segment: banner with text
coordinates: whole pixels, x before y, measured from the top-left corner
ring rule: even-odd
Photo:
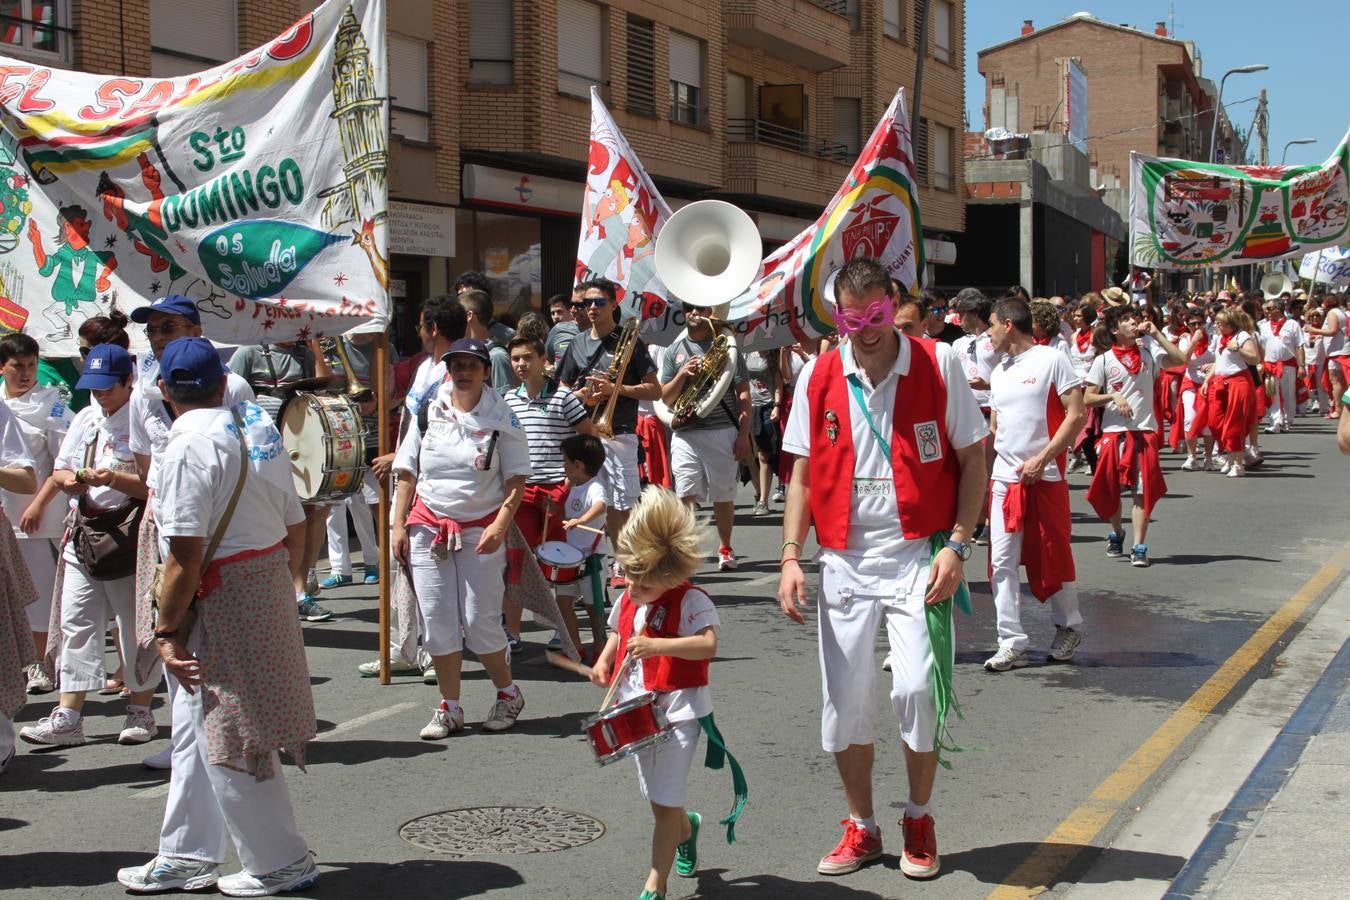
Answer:
[[[1172,270],[1249,264],[1253,261],[1296,257],[1344,242],[1348,233],[1347,211],[1350,206],[1350,157],[1345,138],[1322,166],[1229,166],[1131,154],[1132,180],[1130,211],[1132,262],[1139,266]]]
[[[0,56],[0,331],[21,329],[38,340],[47,356],[76,356],[78,327],[89,317],[133,309],[171,292],[195,299],[207,337],[226,344],[305,339],[355,330],[383,330],[388,319],[387,184],[388,93],[386,86],[384,0],[328,0],[273,41],[231,62],[193,75],[170,78],[116,77],[58,70]]]
[[[1350,247],[1339,246],[1305,255],[1299,264],[1298,277],[1319,283],[1334,286],[1343,286],[1350,285]]]

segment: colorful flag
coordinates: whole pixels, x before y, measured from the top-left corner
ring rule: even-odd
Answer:
[[[1329,248],[1305,255],[1299,264],[1298,277],[1315,282],[1335,286],[1350,285],[1350,247],[1340,246]]]
[[[47,357],[76,356],[78,328],[85,320],[116,308],[126,312],[172,292],[196,299],[206,336],[222,343],[274,342],[385,328],[388,319],[387,184],[387,89],[384,0],[329,0],[269,43],[232,61],[193,75],[157,79],[63,71],[0,56],[0,273],[5,281],[0,321],[36,337]]]
[[[1296,257],[1346,241],[1350,200],[1350,155],[1347,149],[1349,134],[1322,166],[1230,166],[1131,154],[1132,182],[1130,214],[1132,261],[1137,266],[1172,270],[1249,264],[1253,261]]]

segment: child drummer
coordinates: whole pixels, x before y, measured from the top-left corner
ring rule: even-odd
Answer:
[[[681,878],[695,875],[700,814],[685,809],[688,777],[702,730],[710,738],[705,766],[720,769],[724,758],[730,762],[737,799],[732,812],[725,820],[729,842],[734,841],[734,825],[746,801],[746,785],[738,763],[728,752],[713,720],[708,664],[717,651],[718,616],[710,597],[687,580],[702,562],[699,531],[693,512],[668,490],[649,485],[620,534],[616,555],[628,578],[628,587],[610,616],[611,634],[590,675],[596,685],[617,687],[616,704],[653,691],[673,730],[671,738],[636,754],[640,788],[654,815],[650,871],[639,900],[664,900],[672,861]]]

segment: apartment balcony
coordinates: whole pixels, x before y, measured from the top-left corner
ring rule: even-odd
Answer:
[[[727,191],[731,193],[766,196],[819,206],[829,201],[834,186],[842,182],[857,152],[843,143],[754,119],[728,119],[726,125]]]
[[[814,71],[826,71],[847,65],[850,61],[851,18],[856,7],[854,0],[730,0],[726,5],[728,40],[733,43],[754,48]]]

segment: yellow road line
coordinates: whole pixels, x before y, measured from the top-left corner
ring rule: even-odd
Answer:
[[[1082,850],[1086,849],[1108,823],[1213,710],[1260,661],[1320,594],[1343,574],[1350,559],[1350,543],[1346,544],[1265,622],[1221,667],[1067,818],[988,896],[990,900],[1011,900],[1034,897],[1046,891]]]

